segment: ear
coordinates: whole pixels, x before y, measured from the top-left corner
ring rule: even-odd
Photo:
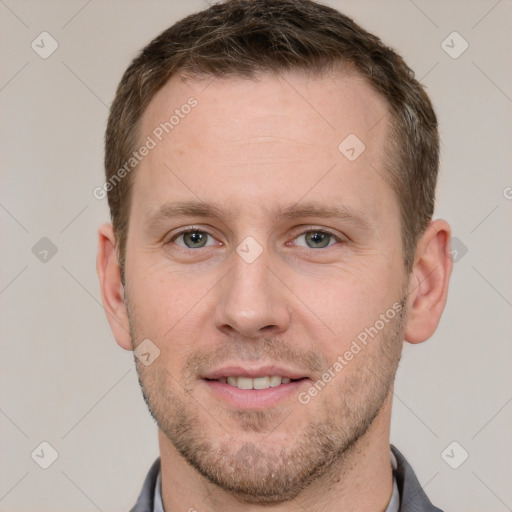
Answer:
[[[132,346],[127,312],[124,300],[124,288],[121,279],[121,274],[116,252],[116,241],[111,224],[104,224],[99,228],[98,235],[98,249],[96,266],[99,279],[103,305],[109,323],[117,343],[123,348],[127,350],[132,350]]]
[[[414,264],[409,282],[408,305],[409,312],[405,334],[405,340],[411,343],[419,343],[428,339],[436,330],[446,303],[449,281],[452,270],[452,260],[450,250],[450,240],[451,228],[445,220],[437,220],[430,223],[417,245]]]

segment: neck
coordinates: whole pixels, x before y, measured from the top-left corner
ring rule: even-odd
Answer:
[[[393,479],[390,457],[389,432],[392,392],[368,430],[354,445],[345,452],[327,473],[313,482],[293,500],[270,505],[266,504],[243,503],[205,478],[185,460],[161,430],[158,431],[161,460],[163,504],[166,512],[182,510],[205,512],[256,512],[272,510],[272,512],[299,512],[305,510],[313,512],[332,512],[342,510],[346,512],[384,512],[391,498]]]

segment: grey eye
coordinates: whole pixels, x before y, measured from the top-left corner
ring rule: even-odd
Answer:
[[[200,248],[204,247],[208,245],[213,245],[213,243],[207,243],[209,234],[203,231],[194,230],[190,231],[184,232],[178,235],[174,240],[180,246],[192,249],[195,248]],[[177,242],[182,238],[182,243]]]
[[[334,235],[324,231],[318,230],[312,230],[300,235],[295,239],[297,240],[304,237],[305,245],[299,244],[307,247],[315,249],[320,248],[324,248],[329,246],[336,242]]]

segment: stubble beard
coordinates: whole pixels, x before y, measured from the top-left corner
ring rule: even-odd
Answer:
[[[342,470],[351,453],[362,440],[385,403],[391,390],[401,354],[406,321],[405,300],[404,296],[401,311],[383,328],[378,339],[370,340],[372,356],[359,360],[357,371],[350,371],[350,364],[326,387],[336,385],[336,379],[343,379],[343,388],[325,397],[320,393],[313,402],[317,404],[322,399],[322,408],[296,436],[278,449],[273,445],[266,447],[266,439],[278,432],[281,425],[293,423],[293,411],[287,416],[277,409],[255,411],[243,410],[230,410],[221,417],[217,410],[207,411],[191,394],[192,389],[181,383],[161,366],[145,367],[135,358],[139,381],[144,399],[154,420],[182,457],[206,479],[241,502],[265,504],[285,502],[295,498],[312,483],[331,471]],[[239,431],[254,433],[254,442],[237,442],[236,435]],[[137,321],[129,314],[132,341],[142,339],[137,334]],[[230,428],[223,426],[227,418]],[[310,407],[297,403],[296,407]]]

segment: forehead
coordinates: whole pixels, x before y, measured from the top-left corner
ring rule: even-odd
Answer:
[[[266,207],[258,211],[270,211],[269,204],[278,207],[281,198],[285,204],[316,196],[321,201],[350,202],[360,210],[365,209],[376,218],[389,201],[394,201],[390,188],[382,178],[385,174],[384,165],[385,144],[388,131],[387,102],[360,76],[354,73],[331,73],[316,77],[291,72],[280,74],[263,74],[254,79],[234,77],[189,79],[185,82],[174,76],[152,99],[141,120],[139,143],[152,139],[154,146],[141,161],[134,176],[134,202],[140,214],[146,215],[170,200],[206,199],[225,206],[231,204],[238,215],[250,208]]]
[[[252,80],[234,76],[191,78],[181,80],[181,76],[174,76],[152,99],[141,119],[141,134],[153,133],[163,123],[168,122],[175,113],[170,132],[162,134],[167,140],[171,139],[177,150],[184,144],[189,145],[193,143],[202,145],[212,139],[234,143],[246,135],[254,136],[259,135],[283,138],[284,121],[288,121],[290,131],[297,136],[296,141],[307,141],[313,133],[324,139],[324,146],[331,149],[345,132],[357,132],[361,139],[369,139],[370,133],[388,111],[386,100],[372,88],[366,79],[348,68],[345,72],[329,72],[316,77],[299,72],[289,72],[278,74],[261,73]],[[198,103],[189,114],[188,105],[193,98]],[[189,116],[193,121],[183,122]],[[214,117],[219,122],[211,123]],[[373,135],[379,134],[379,130],[375,130]],[[233,133],[235,126],[239,133]]]

